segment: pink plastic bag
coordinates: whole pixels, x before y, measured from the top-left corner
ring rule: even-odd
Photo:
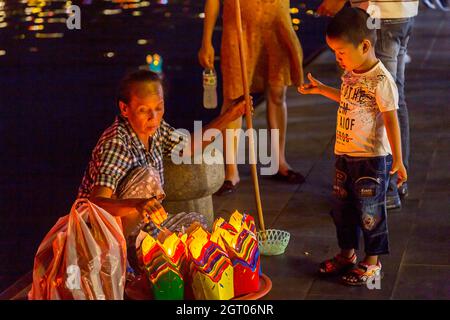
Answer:
[[[29,300],[63,300],[67,299],[84,300],[119,300],[123,299],[125,283],[126,261],[126,245],[119,219],[115,218],[106,211],[85,199],[79,199],[74,204],[69,215],[60,218],[41,243],[36,254],[34,263],[32,288],[28,295]]]

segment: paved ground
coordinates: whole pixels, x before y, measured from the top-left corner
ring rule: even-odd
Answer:
[[[450,133],[448,116],[450,79],[448,75],[449,65],[448,61],[450,24],[443,14],[424,9],[417,20],[409,48],[412,61],[407,67],[407,99],[411,122],[412,156],[409,176],[410,194],[401,211],[388,212],[391,247],[391,254],[382,259],[385,276],[381,283],[381,290],[370,290],[365,287],[349,288],[338,284],[335,279],[324,280],[317,277],[315,273],[319,262],[335,254],[337,250],[334,225],[328,213],[333,169],[333,154],[335,117],[336,107],[334,103],[320,97],[301,96],[293,89],[288,92],[289,122],[287,147],[290,163],[308,177],[303,185],[287,185],[261,177],[262,202],[267,226],[289,231],[292,237],[285,255],[274,257],[264,257],[262,261],[263,270],[273,280],[273,288],[267,299],[450,299],[450,262],[449,169],[450,157],[449,153]],[[249,170],[242,166],[242,179],[238,193],[223,197],[214,197],[216,215],[226,215],[235,208],[256,214]],[[327,84],[337,84],[338,75],[332,53],[327,50],[307,69]],[[265,112],[259,112],[255,120],[255,127],[265,127]]]

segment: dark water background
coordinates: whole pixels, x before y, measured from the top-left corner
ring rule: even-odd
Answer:
[[[201,68],[197,60],[197,52],[201,43],[203,0],[115,1],[17,1],[0,1],[0,218],[0,292],[20,276],[32,268],[33,257],[41,240],[58,218],[69,211],[92,149],[102,131],[112,122],[117,111],[114,102],[115,91],[118,81],[126,72],[146,63],[146,55],[155,53],[163,57],[163,70],[168,83],[165,119],[175,127],[192,128],[194,120],[209,121],[219,113],[219,109],[205,110],[202,106]],[[315,9],[321,1],[291,1],[293,23],[298,27],[298,33],[307,59],[324,46],[323,32],[326,21],[307,14],[307,9]],[[67,17],[65,6],[72,3],[81,7],[81,30],[68,30],[65,21]],[[214,38],[216,53],[220,50],[221,21],[218,21]],[[220,61],[216,61],[218,70]]]

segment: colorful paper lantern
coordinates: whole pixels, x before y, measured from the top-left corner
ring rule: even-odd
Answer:
[[[183,239],[178,237],[174,232],[161,243],[148,234],[144,239],[141,245],[143,263],[152,287],[154,298],[158,300],[180,300],[184,299],[184,281],[185,277],[184,273],[186,260],[186,247]]]
[[[214,231],[211,237],[213,239],[222,246],[224,246],[232,262],[234,270],[234,293],[236,297],[253,292],[258,291],[259,287],[260,263],[260,256],[257,238],[254,232],[250,230],[256,230],[253,218],[248,215],[242,215],[236,210],[229,219],[229,223],[222,219],[217,219],[213,227]]]
[[[188,248],[190,261],[189,264],[189,271],[192,289],[195,299],[200,300],[228,300],[234,297],[233,266],[226,252],[216,243],[210,240],[210,233],[199,227],[189,235],[186,243]]]

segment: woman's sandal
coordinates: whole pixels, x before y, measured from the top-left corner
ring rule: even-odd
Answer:
[[[381,279],[383,276],[381,263],[379,262],[375,265],[369,265],[361,261],[359,264],[345,274],[342,278],[342,282],[347,285],[356,286],[366,285],[372,281],[376,278]]]
[[[225,195],[228,194],[233,193],[236,191],[237,185],[238,184],[234,185],[233,184],[230,180],[225,180],[223,184],[218,191],[215,192],[214,195],[219,196]]]
[[[304,182],[305,182],[305,178],[301,173],[293,171],[294,170],[288,170],[287,173],[287,175],[284,175],[279,172],[276,173],[278,174],[272,175],[272,178],[276,179],[276,180],[294,184],[300,184]]]
[[[355,253],[349,258],[345,257],[340,254],[337,255],[331,259],[326,260],[320,264],[319,269],[319,274],[323,276],[327,276],[338,275],[346,272],[351,269],[356,265],[357,257]]]

